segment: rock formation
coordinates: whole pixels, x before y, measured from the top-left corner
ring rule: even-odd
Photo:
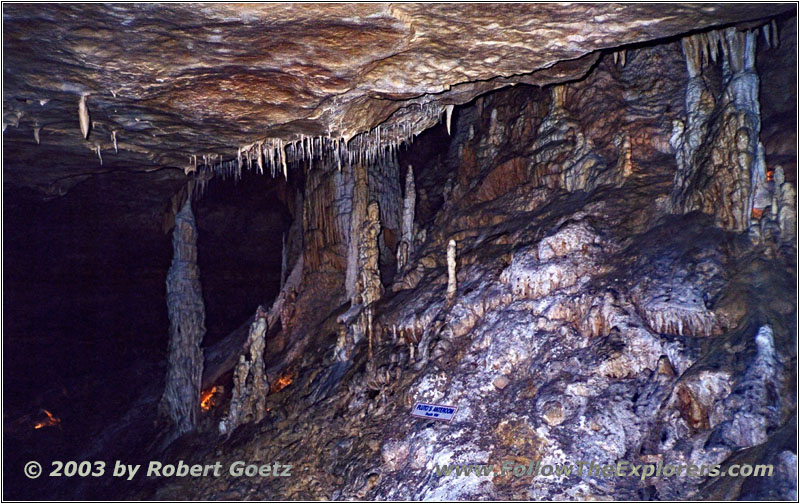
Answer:
[[[172,421],[178,433],[184,434],[196,428],[200,397],[201,379],[203,371],[203,352],[200,347],[205,334],[205,312],[197,263],[197,231],[191,205],[191,190],[189,195],[175,218],[173,237],[173,259],[167,277],[167,304],[170,321],[169,362],[165,388],[162,400],[162,409]]]
[[[195,168],[199,165],[234,170],[243,162],[282,174],[299,158],[319,160],[352,147],[344,144],[363,132],[362,147],[375,136],[384,145],[411,138],[447,115],[446,107],[466,103],[483,93],[513,84],[543,85],[580,78],[594,62],[591,52],[668,37],[688,31],[776,14],[788,8],[780,5],[634,5],[621,10],[611,5],[517,6],[512,14],[483,4],[454,11],[446,6],[393,5],[319,6],[311,17],[299,6],[216,6],[155,5],[148,11],[146,31],[138,6],[72,6],[55,4],[34,9],[19,4],[6,10],[8,64],[16,70],[4,90],[3,129],[24,131],[28,143],[33,121],[49,125],[42,147],[68,161],[65,151],[85,160],[70,167],[87,171],[89,146],[75,126],[75,97],[91,95],[93,131],[91,138],[106,152],[112,148],[111,133],[116,130],[118,153],[105,165]],[[51,78],[44,77],[37,61],[49,61]],[[8,174],[29,182],[32,175],[15,169]],[[49,177],[48,184],[71,171],[67,167]],[[572,24],[571,19],[584,19],[586,23]]]
[[[457,246],[455,240],[451,239],[448,243],[447,250],[447,269],[448,273],[447,296],[448,298],[452,298],[455,294],[457,289],[456,266],[456,254]]]
[[[409,165],[406,173],[405,188],[402,211],[402,222],[400,242],[397,248],[397,269],[400,270],[405,266],[408,261],[409,257],[413,252],[412,246],[414,239],[414,227],[416,196],[416,189],[414,181],[413,167]]]
[[[378,204],[369,204],[358,232],[358,280],[350,308],[336,316],[333,359],[319,358],[320,378],[299,381],[294,391],[332,406],[290,418],[301,422],[301,435],[328,442],[331,451],[293,448],[294,460],[314,474],[297,484],[270,486],[290,497],[421,499],[510,498],[685,498],[701,495],[704,479],[607,479],[585,474],[556,479],[502,477],[496,474],[466,478],[429,476],[438,468],[452,464],[562,464],[591,458],[596,464],[647,463],[721,464],[743,450],[766,450],[777,467],[783,467],[777,438],[795,401],[782,370],[791,330],[776,338],[777,310],[795,310],[788,306],[766,308],[775,292],[742,289],[731,271],[740,268],[778,289],[792,289],[768,272],[770,262],[793,256],[794,249],[757,245],[761,259],[749,263],[750,245],[725,245],[739,224],[750,192],[718,196],[713,207],[671,206],[675,193],[708,196],[679,174],[703,169],[701,152],[729,148],[733,160],[755,144],[736,145],[736,137],[706,134],[721,128],[715,121],[739,121],[740,113],[726,115],[725,109],[686,121],[691,126],[676,136],[672,125],[684,121],[685,81],[657,81],[660,71],[687,71],[681,42],[664,46],[630,49],[613,65],[613,54],[604,56],[587,80],[543,89],[516,89],[486,97],[459,111],[447,156],[414,173],[418,207],[439,196],[443,203],[430,221],[419,225],[426,236],[395,277],[392,292],[378,296],[366,291],[380,293]],[[792,219],[784,171],[776,169],[765,186],[764,215],[783,215],[787,225]],[[406,414],[416,401],[459,405],[458,415],[450,424],[427,424]],[[278,431],[260,446],[291,441]],[[689,130],[704,132],[694,151]],[[769,323],[754,326],[754,313],[765,313]],[[374,196],[369,165],[366,194]],[[276,427],[290,420],[266,416]],[[324,435],[311,425],[332,425]],[[348,268],[343,264],[335,275],[345,279]],[[747,34],[727,35],[734,45]],[[442,182],[450,162],[449,189]],[[425,178],[440,169],[434,184]],[[336,453],[349,454],[343,462],[334,459]],[[458,243],[458,285],[454,280]],[[357,418],[338,416],[336,407]],[[337,479],[337,467],[350,475]]]
[[[761,121],[758,97],[759,81],[755,66],[755,58],[757,34],[755,30],[743,32],[729,27],[723,32],[715,31],[687,37],[682,42],[689,75],[686,93],[686,125],[676,121],[672,139],[679,166],[676,176],[672,204],[681,211],[699,210],[712,214],[721,226],[738,231],[749,228],[753,211],[759,214],[763,206],[755,207],[755,198],[766,182],[766,171],[763,148],[759,139]],[[702,74],[704,72],[721,71],[721,88],[716,97]],[[721,70],[714,64],[719,58]],[[721,45],[721,55],[717,55]]]
[[[161,393],[134,389],[164,363],[159,354],[130,350],[132,399],[124,412],[103,419],[90,445],[62,451],[73,460],[138,459],[292,464],[292,477],[164,478],[123,482],[92,478],[31,486],[16,473],[3,475],[23,489],[10,496],[155,499],[418,500],[580,500],[796,499],[796,222],[796,18],[792,5],[401,5],[246,6],[216,5],[9,6],[4,12],[4,122],[11,236],[11,327],[18,356],[26,343],[19,313],[39,321],[21,278],[63,256],[62,281],[73,257],[95,250],[80,275],[129,280],[131,305],[108,316],[116,329],[134,309],[158,328],[160,311],[148,310],[139,275],[166,278],[171,340],[163,408],[178,426],[170,441],[152,420]],[[680,476],[608,477],[590,467],[623,465],[687,471]],[[74,304],[54,280],[39,273],[35,288],[51,287],[74,313],[90,313],[93,291],[82,284],[71,288],[90,301]],[[772,478],[722,477],[687,467],[728,469],[733,464],[771,467]],[[121,250],[111,233],[93,234],[106,208],[131,250]],[[420,416],[419,402],[453,409],[449,420]],[[20,436],[7,467],[35,459]],[[174,227],[173,266],[168,270],[166,232]],[[53,61],[46,76],[27,60],[26,47],[38,63]],[[39,160],[64,149],[64,165]],[[137,274],[118,276],[119,265],[138,265]],[[72,416],[59,414],[65,434]],[[201,297],[197,263],[205,272]],[[45,305],[58,314],[61,300]]]
[[[380,278],[378,240],[381,230],[379,206],[377,202],[371,202],[368,207],[366,219],[358,230],[358,269],[359,275],[354,303],[363,307],[361,324],[368,338],[368,349],[370,360],[372,356],[373,342],[373,335],[374,303],[378,301],[382,295],[384,290]]]
[[[228,412],[219,425],[220,434],[231,434],[235,428],[244,423],[261,421],[266,414],[265,400],[269,389],[265,373],[264,354],[267,325],[266,313],[259,309],[254,322],[252,323],[246,345],[247,351],[240,357],[233,374],[234,387]]]

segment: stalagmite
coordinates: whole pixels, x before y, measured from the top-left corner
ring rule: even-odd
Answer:
[[[80,97],[79,106],[79,119],[81,132],[84,138],[88,138],[89,133],[90,129],[90,120],[88,108],[86,101],[86,96],[84,95]]]
[[[447,298],[452,299],[456,292],[457,287],[456,270],[456,250],[457,246],[455,240],[451,239],[448,244],[447,251],[448,284],[447,287]]]
[[[773,177],[773,189],[770,196],[771,197],[769,214],[764,217],[762,221],[767,219],[773,222],[777,228],[779,235],[779,241],[786,243],[791,243],[794,241],[796,232],[796,199],[794,186],[789,182],[785,181],[785,174],[782,166],[779,165],[775,167]],[[767,223],[762,223],[762,228]]]
[[[384,291],[380,278],[378,241],[381,231],[379,203],[372,201],[367,208],[367,218],[359,229],[358,238],[358,248],[359,270],[358,290],[360,297],[360,304],[364,307],[361,318],[361,322],[368,337],[368,348],[370,361],[372,359],[373,337],[373,322],[374,308],[373,303],[380,299]]]
[[[161,413],[168,415],[174,424],[179,435],[193,431],[196,426],[200,397],[201,381],[203,369],[203,352],[200,347],[205,334],[205,312],[197,263],[197,231],[191,205],[191,189],[183,206],[175,217],[175,224],[173,234],[173,259],[167,275],[167,304],[170,324],[169,363],[164,393],[161,402]]]
[[[397,266],[398,270],[405,266],[412,252],[413,236],[415,214],[416,194],[415,184],[414,180],[413,167],[409,165],[406,176],[405,191],[403,202],[401,238],[397,251]]]
[[[286,161],[286,157],[285,148],[282,141],[280,143],[279,150],[279,154],[282,168],[285,180],[288,180],[288,171]]]
[[[347,297],[353,301],[360,292],[357,286],[359,279],[359,230],[366,216],[368,199],[368,172],[366,166],[360,163],[352,165],[352,199],[346,255],[345,290]],[[361,304],[356,301],[351,304]]]
[[[234,372],[234,388],[228,413],[219,424],[219,434],[230,434],[237,426],[251,422],[257,422],[263,419],[266,414],[266,396],[269,390],[263,356],[265,345],[265,338],[268,325],[268,315],[259,307],[254,321],[251,325],[245,353],[241,355],[238,363]]]

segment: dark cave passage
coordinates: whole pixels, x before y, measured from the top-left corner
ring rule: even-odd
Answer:
[[[75,457],[85,450],[100,430],[126,412],[140,396],[162,389],[166,366],[168,327],[164,284],[172,253],[171,234],[161,229],[168,209],[165,201],[122,201],[108,197],[121,189],[120,180],[110,176],[81,183],[63,197],[45,201],[35,192],[6,188],[4,196],[4,354],[5,406],[7,443],[6,462],[12,465],[46,451],[52,459]],[[294,190],[281,181],[247,172],[240,180],[217,181],[194,202],[200,236],[200,270],[207,316],[207,333],[203,346],[212,346],[235,330],[259,304],[269,305],[280,287],[282,235],[288,231],[292,216],[283,202]],[[45,409],[61,421],[57,428],[34,429],[34,425],[46,419]],[[48,495],[48,487],[28,496]]]
[[[289,230],[293,217],[289,209],[293,210],[295,188],[288,185],[285,181],[245,171],[240,180],[214,181],[194,204],[199,236],[199,253],[198,262],[206,307],[206,335],[204,346],[210,346],[226,336],[251,314],[259,304],[269,306],[280,288],[282,240]]]

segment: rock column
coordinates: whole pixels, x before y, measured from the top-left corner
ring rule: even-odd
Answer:
[[[196,428],[203,368],[203,353],[200,346],[206,331],[204,319],[205,314],[197,263],[197,231],[191,205],[191,191],[179,213],[176,215],[173,236],[173,258],[166,282],[168,311],[170,322],[169,363],[165,388],[161,404],[162,412],[169,416],[180,435],[192,431]]]

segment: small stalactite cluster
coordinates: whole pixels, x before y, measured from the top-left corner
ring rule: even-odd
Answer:
[[[260,173],[269,173],[273,178],[281,174],[288,179],[289,171],[304,165],[311,167],[317,165],[325,168],[334,167],[338,169],[356,164],[372,165],[395,158],[402,144],[410,145],[419,133],[445,119],[449,122],[452,115],[452,105],[446,106],[431,100],[412,104],[397,111],[388,119],[368,131],[352,135],[333,136],[332,134],[313,136],[298,135],[292,140],[274,137],[266,137],[238,148],[235,158],[228,159],[220,153],[192,154],[188,156],[187,173],[207,168],[223,177],[240,177],[243,169],[256,170]]]
[[[162,413],[168,415],[180,435],[194,430],[196,426],[201,390],[201,382],[203,370],[203,352],[200,346],[205,334],[205,312],[197,263],[197,230],[191,206],[191,197],[187,197],[180,211],[176,214],[173,235],[173,259],[166,279],[168,313],[170,321],[169,364],[166,380],[166,384],[161,404]]]

